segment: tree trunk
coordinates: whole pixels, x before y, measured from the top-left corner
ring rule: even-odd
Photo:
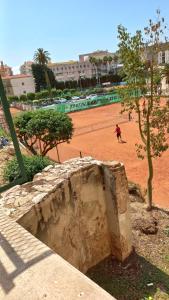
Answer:
[[[52,97],[51,92],[51,86],[48,74],[46,69],[44,69],[45,74],[45,78],[47,86],[49,93],[50,97]]]
[[[148,133],[147,138],[147,155],[148,167],[148,171],[149,175],[148,173],[147,188],[147,193],[148,209],[151,210],[152,208],[152,200],[153,202],[152,195],[152,188],[153,172],[153,166],[151,153],[150,142],[150,137]],[[148,129],[147,129],[148,131],[150,130]],[[148,126],[149,128],[149,125]]]
[[[151,151],[151,145],[150,128],[150,116],[153,106],[153,70],[154,72],[153,66],[153,62],[151,62],[150,71],[151,69],[151,92],[150,103],[148,103],[147,118],[147,142],[146,146],[147,150],[148,171],[149,173],[147,183],[147,194],[148,206],[148,210],[152,210],[152,200],[153,202],[152,195],[152,189],[153,171],[153,167]]]

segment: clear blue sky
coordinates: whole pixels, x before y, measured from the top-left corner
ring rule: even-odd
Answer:
[[[99,49],[107,49],[114,52],[117,48],[117,25],[122,24],[129,29],[130,32],[134,32],[137,29],[141,29],[146,25],[149,18],[154,18],[156,9],[161,8],[161,14],[169,24],[169,0],[144,0],[140,1],[134,0],[50,0],[0,0],[0,25],[1,31],[0,54],[0,60],[14,67],[21,65],[26,60],[32,60],[34,52],[37,48],[41,47],[50,52],[53,61],[63,61],[73,59],[78,59],[78,54],[89,52]]]

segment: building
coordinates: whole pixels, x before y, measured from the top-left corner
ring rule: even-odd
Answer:
[[[9,76],[13,75],[12,68],[7,65],[2,62],[4,61],[1,61],[0,64],[0,76],[3,77]]]
[[[34,63],[31,61],[25,61],[23,65],[20,66],[20,73],[23,74],[28,75],[32,75],[32,70],[31,65]]]
[[[2,77],[3,83],[6,93],[7,96],[20,96],[20,95],[29,93],[33,92],[34,94],[35,90],[35,85],[33,77],[31,75],[19,74],[21,75],[17,75]]]
[[[90,57],[93,57],[98,59],[102,59],[106,56],[111,56],[113,59],[115,54],[113,53],[107,51],[109,50],[98,50],[90,53],[88,53],[79,55],[79,62],[82,62],[89,61]]]
[[[70,81],[77,81],[81,78],[91,78],[93,75],[93,68],[92,64],[88,61],[89,62],[70,61],[66,62],[58,63],[52,63],[48,64],[48,66],[53,72],[57,81],[65,81],[63,82]]]
[[[81,79],[79,78],[87,78],[98,77],[97,73],[99,72],[99,76],[101,76],[109,74],[113,69],[117,68],[117,61],[116,63],[116,67],[114,64],[114,60],[115,54],[112,53],[107,51],[98,50],[98,51],[93,52],[79,55],[79,61],[75,61],[71,60],[66,62],[58,63],[49,63],[48,66],[53,72],[57,81],[64,81],[62,82],[71,81],[77,81]],[[112,62],[107,64],[103,63],[96,69],[96,67],[94,64],[90,63],[90,57],[93,57],[98,59],[102,59],[106,56],[111,56],[112,58]]]

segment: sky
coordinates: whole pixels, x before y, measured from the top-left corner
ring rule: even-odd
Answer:
[[[112,52],[117,50],[118,39],[117,38],[117,26],[120,24],[124,25],[132,33],[138,29],[142,29],[147,25],[147,21],[151,18],[155,18],[156,9],[160,9],[162,15],[169,24],[169,0],[144,0],[140,1],[136,0],[66,0],[0,0],[0,60],[14,68],[14,72],[17,73],[21,64],[27,60],[32,60],[35,52],[37,48],[43,48],[49,51],[52,61],[57,61],[78,60],[78,55],[98,50],[108,50]]]

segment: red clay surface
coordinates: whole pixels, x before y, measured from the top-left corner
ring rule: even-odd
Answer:
[[[119,104],[113,104],[111,105],[97,108],[69,114],[73,121],[75,132],[70,144],[62,144],[58,146],[60,157],[62,162],[71,158],[79,156],[79,152],[81,151],[83,156],[88,155],[101,160],[117,160],[123,162],[125,166],[128,179],[140,184],[142,187],[146,187],[147,173],[147,163],[146,159],[142,161],[137,158],[135,144],[140,142],[140,139],[138,130],[138,126],[135,119],[128,123],[128,115],[120,115],[121,105]],[[162,155],[162,157],[154,160],[153,198],[155,203],[161,206],[169,208],[169,150]],[[127,143],[118,143],[114,132],[116,123],[118,123],[122,132],[122,138]],[[56,160],[57,156],[56,150],[52,150],[49,154],[50,157]]]
[[[73,121],[75,132],[70,144],[62,144],[58,146],[60,158],[61,162],[79,156],[81,151],[83,156],[91,156],[97,159],[104,160],[117,160],[124,163],[128,179],[140,184],[142,187],[146,187],[147,173],[147,163],[146,159],[142,161],[137,158],[135,144],[140,142],[140,140],[137,123],[135,118],[130,122],[128,122],[128,115],[120,115],[121,106],[119,103],[106,106],[69,114]],[[169,151],[167,151],[161,157],[154,160],[153,198],[153,202],[165,208],[169,208]],[[118,123],[122,132],[122,138],[127,143],[118,143],[114,132],[116,123]],[[57,160],[57,153],[55,148],[49,152],[49,155],[52,159]],[[12,114],[18,113],[18,110],[12,109]]]

